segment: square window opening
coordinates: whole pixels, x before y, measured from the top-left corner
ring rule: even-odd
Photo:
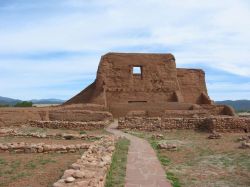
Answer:
[[[141,75],[142,74],[141,67],[140,66],[137,66],[133,67],[133,74],[136,74]]]

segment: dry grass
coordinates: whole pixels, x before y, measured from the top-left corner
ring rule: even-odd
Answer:
[[[118,140],[115,147],[116,147],[115,151],[112,158],[112,162],[108,173],[107,175],[105,187],[123,187],[125,182],[126,170],[127,157],[129,145],[130,144],[129,140],[125,139],[126,138],[122,138]]]
[[[176,131],[172,132],[168,132],[164,133],[164,140],[153,140],[150,133],[138,132],[130,132],[138,136],[146,138],[157,151],[158,157],[167,172],[167,176],[172,182],[173,186],[183,186],[212,187],[216,186],[221,187],[221,186],[236,187],[245,187],[250,186],[250,150],[248,149],[243,150],[238,148],[240,143],[235,140],[239,137],[245,134],[233,133],[224,133],[222,139],[212,140],[207,139],[208,134],[191,131]],[[179,150],[175,151],[158,150],[156,146],[160,142],[164,142],[172,144],[172,143],[177,144]]]
[[[53,153],[49,154],[18,154],[0,153],[0,187],[9,187],[30,186],[38,187],[51,186],[54,182],[60,178],[66,168],[67,169],[70,164],[74,163],[76,159],[80,158],[80,153],[60,154]]]

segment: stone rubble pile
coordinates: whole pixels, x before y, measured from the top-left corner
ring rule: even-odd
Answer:
[[[215,130],[219,132],[250,132],[250,118],[230,117],[223,117],[215,116],[200,118],[169,118],[161,117],[163,118],[157,117],[131,117],[127,116],[127,117],[119,119],[118,129],[135,130],[154,131],[176,129],[191,129],[202,130],[206,131],[211,132]]]
[[[240,148],[245,149],[246,149],[250,148],[250,141],[245,141],[241,143]]]
[[[94,130],[103,129],[108,126],[109,123],[110,125],[110,120],[105,120],[103,121],[93,121],[85,122],[67,121],[29,121],[28,124],[33,127],[45,128],[60,129],[64,128],[65,129],[69,129],[86,130]]]
[[[0,152],[5,152],[24,153],[50,153],[54,152],[59,153],[73,153],[80,150],[87,150],[90,146],[92,144],[83,143],[79,144],[65,145],[54,144],[36,143],[38,144],[32,143],[19,142],[15,142],[13,143],[0,143]]]
[[[214,132],[208,136],[208,139],[221,139],[222,135],[216,132]]]
[[[250,148],[250,135],[246,135],[244,136],[243,136],[239,138],[238,137],[238,141],[243,141],[239,147],[239,148],[246,149]]]
[[[154,134],[150,137],[153,139],[164,139],[164,136],[161,134],[157,133],[155,134]]]
[[[66,170],[65,171],[61,179],[54,183],[52,187],[104,187],[105,183],[106,175],[110,166],[112,158],[112,155],[115,149],[115,140],[113,136],[111,136],[101,139],[103,140],[98,141],[91,145],[87,151],[83,154],[81,158],[71,165],[70,169]]]
[[[5,129],[0,129],[0,137],[3,136],[10,136],[27,137],[44,138],[49,138],[62,139],[69,140],[76,139],[87,140],[96,139],[100,139],[104,137],[103,135],[95,135],[81,134],[63,133],[50,133],[50,134],[38,132],[24,132],[16,130],[17,129],[3,128]]]
[[[250,141],[250,135],[246,135],[244,136],[243,136],[239,138],[238,137],[238,141]]]
[[[158,149],[164,149],[170,151],[177,151],[177,145],[175,144],[159,143],[157,146]]]

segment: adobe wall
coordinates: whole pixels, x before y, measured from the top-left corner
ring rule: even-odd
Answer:
[[[165,110],[188,110],[193,104],[206,105],[211,105],[213,104],[208,95],[205,80],[205,74],[203,70],[197,69],[192,69],[176,68],[175,57],[171,54],[159,54],[137,53],[107,53],[106,55],[102,56],[98,68],[96,79],[93,83],[84,90],[66,102],[64,105],[78,103],[91,103],[103,105],[116,117],[124,116],[129,112],[133,110],[147,110],[148,116],[159,116],[163,114]],[[141,70],[140,74],[133,72],[133,67],[137,67]]]
[[[14,107],[0,108],[0,126],[17,126],[26,124],[30,121],[57,121],[80,122],[88,122],[109,121],[113,119],[112,113],[107,112],[103,106],[90,104],[85,105],[79,104],[81,105],[73,105],[50,107],[44,107],[38,108],[34,107],[26,108],[16,108]]]
[[[97,77],[97,85],[105,84],[107,104],[108,107],[119,103],[138,102],[157,103],[173,101],[177,101],[174,97],[174,92],[179,89],[177,81],[176,73],[176,66],[174,58],[171,54],[130,54],[114,53],[110,53],[104,56],[103,56],[98,70]],[[133,67],[141,67],[141,75],[137,74],[133,74]]]
[[[0,108],[0,126],[5,126],[20,125],[24,124],[29,120],[48,120],[48,110],[44,108],[15,108],[9,107],[7,108]]]
[[[215,117],[193,118],[175,118],[145,117],[126,117],[124,118],[120,118],[118,124],[118,128],[121,129],[142,130],[147,131],[159,131],[163,130],[182,129],[190,129],[201,130],[210,132],[214,130],[221,132],[250,132],[250,118],[226,117]]]
[[[212,104],[212,101],[209,99],[206,86],[205,79],[205,73],[203,70],[199,69],[188,69],[178,68],[177,71],[177,76],[180,88],[183,98],[184,102],[190,103],[203,104]]]
[[[111,120],[112,119],[112,115],[108,112],[102,111],[98,111],[80,110],[51,110],[53,111],[49,111],[49,120],[52,121],[73,121],[82,122],[97,121],[101,121],[105,119]]]

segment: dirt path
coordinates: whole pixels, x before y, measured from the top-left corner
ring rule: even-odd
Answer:
[[[125,183],[125,187],[170,187],[171,185],[167,180],[165,176],[165,172],[160,164],[154,151],[150,145],[147,141],[129,134],[124,133],[121,131],[116,129],[118,125],[118,121],[114,121],[106,130],[118,136],[125,137],[130,140],[130,145],[128,155],[126,175]]]

